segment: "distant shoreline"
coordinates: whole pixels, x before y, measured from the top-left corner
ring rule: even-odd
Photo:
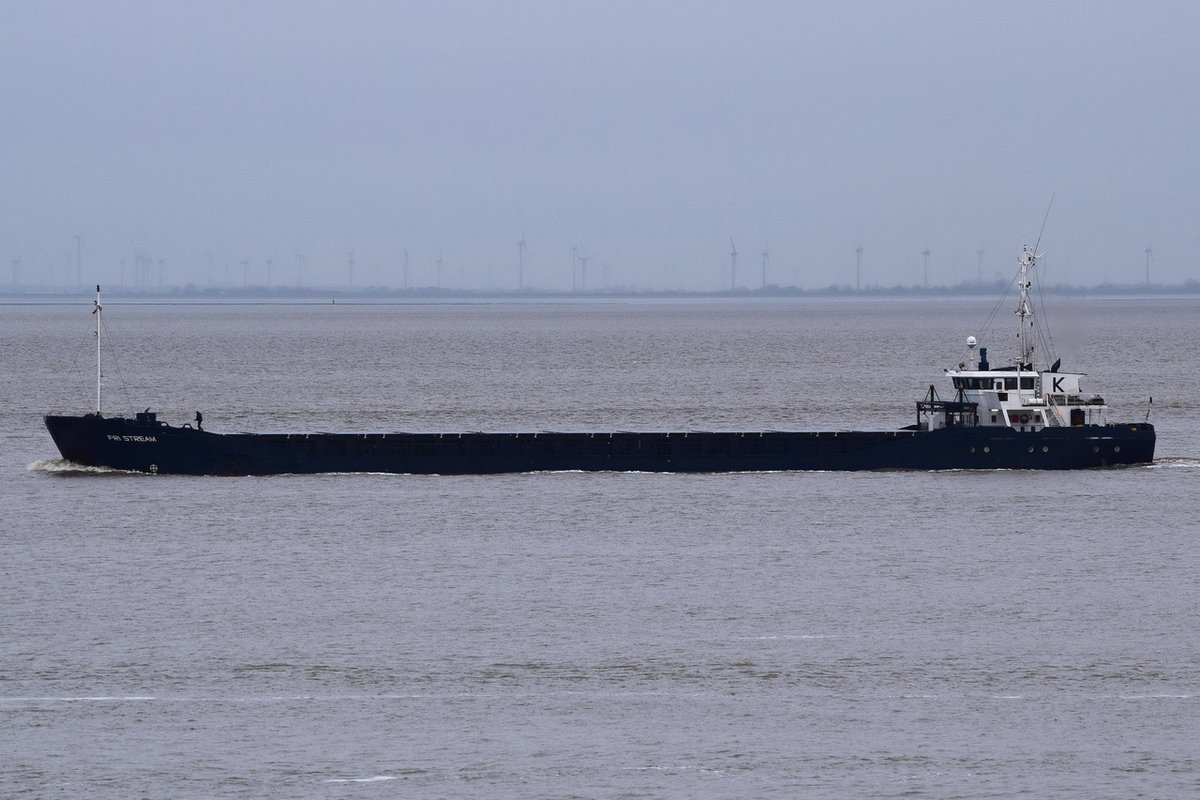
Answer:
[[[113,300],[236,302],[253,301],[287,301],[305,303],[425,301],[429,300],[470,301],[670,299],[726,299],[739,300],[797,298],[838,298],[995,297],[1011,288],[1004,281],[964,283],[952,286],[870,286],[859,290],[843,285],[833,285],[816,289],[770,286],[764,288],[710,291],[612,289],[589,291],[536,290],[470,290],[427,287],[410,289],[380,287],[216,287],[178,286],[174,287],[102,286],[106,296]],[[1168,297],[1200,295],[1200,281],[1190,279],[1180,284],[1121,284],[1107,283],[1090,286],[1049,285],[1039,288],[1043,294],[1059,296],[1107,296]],[[0,303],[11,304],[51,302],[75,302],[92,299],[95,289],[90,285],[78,288],[28,289],[0,288]]]

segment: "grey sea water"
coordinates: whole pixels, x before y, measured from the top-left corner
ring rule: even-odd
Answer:
[[[723,475],[539,474],[475,477],[340,475],[221,479],[131,475],[66,469],[41,425],[41,414],[90,410],[95,401],[88,299],[76,305],[0,306],[4,380],[0,382],[0,795],[35,798],[559,798],[568,797],[1075,798],[1190,797],[1200,792],[1200,552],[1196,540],[1200,445],[1200,300],[1053,300],[1050,322],[1066,368],[1085,370],[1117,420],[1143,420],[1152,395],[1159,456],[1152,466],[1089,472],[761,473]],[[105,309],[113,362],[106,362],[103,403],[112,414],[151,407],[178,424],[202,410],[208,430],[510,430],[895,428],[913,421],[913,401],[964,356],[963,339],[977,333],[999,361],[1014,338],[1010,308],[1001,308],[993,335],[978,330],[994,304],[967,299],[398,305],[134,305],[112,298]]]

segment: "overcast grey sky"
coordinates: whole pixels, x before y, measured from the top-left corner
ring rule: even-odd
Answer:
[[[77,244],[85,283],[133,281],[135,252],[163,262],[167,282],[207,284],[210,253],[215,284],[265,283],[296,284],[302,258],[305,284],[346,285],[354,253],[354,283],[399,285],[406,250],[411,285],[442,285],[517,287],[517,241],[527,240],[525,285],[570,289],[573,247],[590,258],[588,284],[717,289],[729,286],[731,236],[739,250],[739,286],[758,287],[764,250],[769,251],[768,282],[814,287],[854,283],[855,247],[863,247],[863,284],[920,284],[928,248],[930,283],[956,282],[982,275],[1011,274],[1021,240],[1036,238],[1052,194],[1055,198],[1043,242],[1048,282],[1141,282],[1150,245],[1153,281],[1200,279],[1200,4],[1191,2],[417,2],[72,2],[0,0],[0,284],[11,283],[11,259],[20,258],[19,281],[74,285]]]

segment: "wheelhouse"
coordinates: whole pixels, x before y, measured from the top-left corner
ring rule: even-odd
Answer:
[[[1033,338],[1034,319],[1029,302],[1030,275],[1039,256],[1027,246],[1022,246],[1018,284],[1020,296],[1016,313],[1019,319],[1018,351],[1011,365],[994,368],[989,364],[987,347],[978,347],[974,335],[967,338],[968,356],[954,368],[945,370],[955,392],[953,401],[940,401],[932,385],[924,400],[917,402],[918,427],[926,430],[965,425],[1004,427],[1025,431],[1037,431],[1049,427],[1078,427],[1105,425],[1107,405],[1101,396],[1085,394],[1082,385],[1083,373],[1062,372],[1060,358],[1046,369],[1035,368]]]

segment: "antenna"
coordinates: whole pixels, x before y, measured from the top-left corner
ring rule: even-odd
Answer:
[[[1041,256],[1037,251],[1038,251],[1040,244],[1053,202],[1055,198],[1055,194],[1052,195],[1046,211],[1044,217],[1033,251],[1035,260]]]
[[[737,250],[732,236],[730,236],[731,250],[731,292],[736,288]]]

